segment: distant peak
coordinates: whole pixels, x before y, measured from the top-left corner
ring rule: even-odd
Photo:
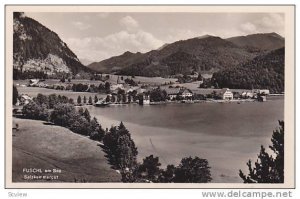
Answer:
[[[283,37],[275,32],[270,32],[272,33],[259,33],[247,35],[247,36],[258,35],[267,35],[276,37],[280,38],[284,38]]]
[[[206,34],[198,37],[195,38],[201,39],[213,37],[216,37],[211,35]]]
[[[124,55],[128,55],[135,54],[129,51],[127,51],[122,54]]]
[[[271,36],[283,39],[284,38],[280,35],[274,32],[268,34],[271,35]]]
[[[164,44],[160,47],[156,50],[161,50],[170,44],[166,43]]]

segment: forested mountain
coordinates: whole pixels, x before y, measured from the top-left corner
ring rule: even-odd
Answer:
[[[111,73],[111,72],[120,70],[122,67],[130,65],[143,56],[142,53],[132,53],[128,51],[126,51],[126,52],[119,56],[115,56],[108,59],[104,60],[100,62],[94,62],[88,65],[89,68],[99,72]]]
[[[229,88],[251,89],[254,88],[269,89],[271,93],[279,93],[284,92],[284,78],[285,48],[281,48],[262,55],[261,55],[246,63],[238,65],[238,66],[221,70],[213,74],[212,80],[214,84],[220,88],[228,87]]]
[[[114,72],[125,75],[157,76],[165,76],[179,74],[189,74],[193,71],[201,72],[202,71],[215,71],[224,68],[230,67],[249,60],[255,57],[257,53],[250,52],[247,50],[219,37],[208,36],[178,41],[164,46],[164,47],[145,53],[133,53],[127,52],[122,55],[110,58],[97,63],[93,63],[88,66],[92,69],[101,72],[105,72],[109,73]]]
[[[238,46],[246,48],[251,51],[269,51],[281,48],[285,46],[285,39],[276,33],[261,33],[259,34],[254,34],[245,36],[241,36],[229,38],[227,40],[233,43]]]
[[[224,68],[228,68],[247,62],[262,53],[279,48],[284,46],[284,39],[275,33],[270,33],[266,34],[259,34],[223,39],[222,38],[208,35],[191,39],[178,41],[164,46],[156,50],[145,53],[136,53],[126,52],[122,55],[113,57],[99,62],[94,62],[87,67],[100,72],[111,73],[113,72],[118,74],[129,75],[154,76],[166,76],[178,74],[189,74],[194,71],[201,72],[214,72]]]
[[[81,63],[77,57],[59,37],[56,33],[50,30],[35,20],[25,16],[24,13],[15,12],[13,20],[13,56],[14,78],[18,78],[27,74],[31,76],[40,75],[47,75],[54,76],[60,74],[72,74],[74,75],[79,73],[90,72],[91,70],[81,64]]]

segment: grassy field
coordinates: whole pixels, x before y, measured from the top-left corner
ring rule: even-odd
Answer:
[[[46,95],[55,94],[59,95],[63,95],[69,98],[73,98],[75,102],[80,95],[83,100],[83,96],[86,96],[87,100],[88,99],[90,95],[94,101],[94,97],[96,94],[98,98],[105,97],[107,96],[105,94],[101,94],[88,92],[76,92],[61,90],[48,89],[44,88],[34,87],[23,87],[19,86],[17,87],[19,94],[26,94],[30,96],[31,97],[36,97],[38,93],[40,93]]]
[[[48,173],[47,175],[59,176],[57,180],[51,180],[47,182],[75,182],[75,178],[77,181],[96,182],[120,182],[120,176],[117,172],[110,168],[110,165],[108,164],[104,153],[98,145],[98,143],[87,138],[74,133],[67,129],[62,127],[51,125],[47,125],[42,121],[13,118],[13,125],[19,124],[19,131],[13,130],[12,147],[13,170],[12,181],[15,182],[35,182],[36,180],[29,180],[24,179],[24,175],[33,175],[33,173],[27,173],[23,172],[23,168],[33,168],[45,170],[60,169],[62,173]],[[37,175],[45,175],[45,173],[38,173]],[[44,180],[38,180],[36,181],[46,181]]]
[[[65,83],[60,82],[60,80],[58,79],[47,79],[43,82],[46,84],[52,85],[54,84],[58,84],[65,85],[74,83],[78,84],[79,83],[85,84],[89,83],[98,85],[99,84],[104,82],[96,80],[80,79],[72,79],[70,83],[66,80]],[[29,83],[29,80],[14,80],[15,85],[16,84],[20,84],[21,86],[21,84],[26,85]]]
[[[172,78],[152,77],[148,77],[136,76],[133,78],[130,76],[123,76],[124,81],[127,78],[132,79],[136,82],[139,82],[143,84],[160,85],[165,83],[169,83],[170,81],[175,83],[177,80],[176,78]],[[61,80],[57,79],[47,79],[43,82],[46,84],[52,85],[55,84],[59,84],[63,85],[75,83],[78,84],[78,83],[87,84],[93,84],[98,85],[101,83],[105,83],[103,82],[98,80],[80,79],[72,79],[70,83],[66,80],[65,84],[59,81]],[[107,81],[111,83],[112,84],[116,84],[118,79],[118,75],[115,75],[109,74],[110,78]],[[22,85],[27,85],[29,82],[29,80],[14,80],[15,85],[16,84]],[[103,74],[104,77],[107,74]],[[121,77],[120,75],[119,78]]]
[[[139,82],[142,84],[159,85],[166,83],[172,82],[176,82],[177,80],[176,78],[172,78],[154,77],[150,77],[136,76],[133,78],[130,76],[123,76],[124,81],[127,78],[132,79],[136,82],[138,83]],[[118,75],[114,75],[110,74],[109,73],[110,77],[108,81],[111,83],[116,84],[118,79]],[[120,75],[119,78],[121,77]]]

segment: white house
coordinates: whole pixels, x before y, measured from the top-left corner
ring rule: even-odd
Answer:
[[[223,88],[220,93],[221,96],[223,100],[232,100],[233,98],[233,94],[230,90],[229,88]]]
[[[117,79],[117,84],[120,84],[124,85],[125,84],[124,77],[120,78],[120,76],[118,76]]]
[[[181,90],[179,94],[184,98],[189,98],[193,96],[193,94],[191,90],[187,89],[182,89],[184,90]]]
[[[149,105],[150,103],[150,96],[145,94],[144,93],[142,99],[139,100],[139,104],[142,105]]]
[[[32,99],[29,95],[25,94],[21,94],[19,97],[19,98],[16,105],[18,106],[19,105],[25,105],[32,101]]]
[[[168,93],[167,94],[169,99],[172,100],[176,99],[178,95],[180,97],[181,97],[185,99],[187,98],[191,98],[193,96],[193,92],[191,90],[184,88],[168,88],[164,90]]]
[[[124,90],[124,85],[122,84],[114,84],[110,86],[110,90],[114,91],[118,89],[120,89]]]
[[[243,98],[253,98],[255,96],[253,92],[249,91],[243,91],[245,92],[241,92],[243,93],[241,94]]]
[[[188,76],[192,77],[190,78],[198,78],[199,74],[198,72],[193,72],[193,74]]]
[[[270,94],[270,91],[267,89],[259,89],[259,94],[263,94],[268,95]]]
[[[38,79],[30,79],[29,81],[29,85],[32,86],[38,85],[37,84],[41,81]]]

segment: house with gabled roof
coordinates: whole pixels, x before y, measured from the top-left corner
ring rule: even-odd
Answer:
[[[220,97],[224,100],[232,100],[233,98],[233,94],[230,90],[229,88],[223,88],[220,93]]]

